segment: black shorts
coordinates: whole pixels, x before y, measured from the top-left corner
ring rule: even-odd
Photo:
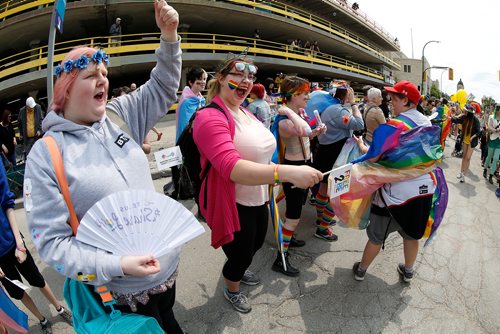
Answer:
[[[11,280],[18,280],[22,282],[21,274],[26,279],[31,286],[41,288],[45,287],[45,281],[34,261],[29,251],[27,251],[27,258],[23,263],[19,263],[15,255],[16,246],[12,248],[12,250],[8,251],[4,256],[0,257],[0,266],[6,277],[7,277]],[[24,290],[18,287],[5,278],[0,279],[0,280],[10,296],[14,299],[19,300],[24,296]]]
[[[322,145],[320,144],[317,150],[317,154],[314,158],[314,167],[320,171],[324,173],[331,170],[337,159],[344,145],[348,138],[344,138],[334,143],[326,145]],[[327,183],[329,175],[325,175],[321,183]]]
[[[291,219],[300,219],[302,208],[306,201],[308,192],[308,189],[302,189],[297,187],[293,187],[293,184],[285,182],[283,184],[283,188],[286,198],[286,210],[285,214],[286,218]],[[311,164],[310,160],[306,161],[291,161],[285,159],[283,162],[284,165],[294,165],[298,166]]]

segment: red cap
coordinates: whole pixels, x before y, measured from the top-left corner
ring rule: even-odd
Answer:
[[[406,81],[401,81],[397,83],[392,87],[384,87],[384,88],[387,92],[391,92],[401,94],[405,96],[412,102],[417,105],[419,101],[420,97],[420,93],[417,88],[412,82]]]

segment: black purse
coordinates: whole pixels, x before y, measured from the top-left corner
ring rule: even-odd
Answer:
[[[187,169],[184,165],[180,165],[179,167],[180,173],[178,183],[178,198],[182,200],[191,199],[189,198],[194,198],[196,194],[195,191],[195,187],[189,175],[189,173]]]

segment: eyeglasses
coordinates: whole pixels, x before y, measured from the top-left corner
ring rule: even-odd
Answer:
[[[243,72],[246,70],[250,73],[254,75],[257,73],[257,68],[255,65],[243,62],[236,62],[234,65],[235,70],[239,72]]]
[[[228,74],[235,76],[241,79],[241,80],[246,79],[249,81],[254,82],[255,82],[257,78],[254,74],[250,73],[247,75],[243,73],[229,72]]]

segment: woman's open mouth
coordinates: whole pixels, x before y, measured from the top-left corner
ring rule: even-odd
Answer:
[[[235,89],[236,93],[236,94],[238,97],[238,98],[242,99],[246,98],[247,92],[248,92],[248,88],[241,88],[239,87]]]
[[[104,100],[104,92],[100,92],[102,93],[99,93],[95,95],[94,94],[94,99],[95,99],[99,102],[103,102]]]

